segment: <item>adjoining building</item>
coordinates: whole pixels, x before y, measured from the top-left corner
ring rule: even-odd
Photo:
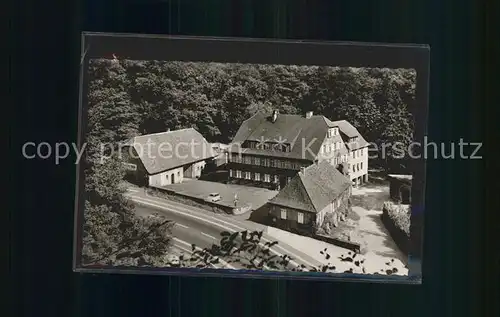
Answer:
[[[345,120],[332,121],[321,115],[315,115],[311,112],[301,115],[281,114],[276,110],[270,115],[259,112],[243,122],[228,149],[229,154],[227,168],[233,182],[254,186],[280,189],[287,185],[300,169],[322,161],[327,161],[335,167],[345,162],[348,169],[347,173],[353,184],[360,184],[368,180],[368,142],[363,138],[355,127]]]
[[[295,175],[287,185],[273,198],[269,202],[269,215],[274,225],[282,229],[294,231],[301,233],[315,233],[315,229],[321,227],[327,214],[332,212],[334,221],[341,221],[343,217],[347,215],[348,209],[348,201],[351,194],[352,182],[327,161],[322,161],[303,169]]]
[[[182,182],[184,178],[199,178],[204,168],[207,163],[213,161],[217,154],[212,147],[207,141],[199,132],[192,128],[145,135],[134,137],[123,144],[120,153],[128,172],[127,178],[133,182],[140,185],[146,185],[154,187],[159,187]]]

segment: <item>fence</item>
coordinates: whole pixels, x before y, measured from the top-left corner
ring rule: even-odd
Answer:
[[[315,233],[314,238],[331,244],[342,248],[348,249],[354,252],[359,253],[360,253],[361,249],[361,245],[357,243],[336,238],[329,236],[317,234],[316,235]]]
[[[236,215],[244,213],[250,210],[252,206],[251,204],[243,205],[245,206],[235,208],[209,201],[202,198],[196,197],[191,196],[162,188],[155,188],[149,191],[154,194],[159,195],[165,198],[181,203],[186,204],[213,212],[220,213],[232,214]]]

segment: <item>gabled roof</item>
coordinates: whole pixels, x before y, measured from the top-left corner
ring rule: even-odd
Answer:
[[[327,135],[328,125],[324,116],[314,115],[309,118],[299,115],[283,114],[279,114],[276,121],[273,123],[270,115],[258,112],[250,118],[244,121],[233,139],[233,143],[242,143],[246,141],[269,142],[280,142],[291,144],[290,152],[282,153],[287,157],[299,159],[315,160],[320,150],[322,143]],[[262,152],[263,156],[266,153]]]
[[[389,180],[396,180],[409,184],[413,183],[412,182],[413,175],[400,174],[388,174],[387,176]]]
[[[133,146],[145,168],[148,174],[156,174],[168,170],[218,156],[211,146],[199,132],[192,128],[138,136],[128,140],[125,144]]]
[[[341,133],[345,135],[344,142],[350,151],[366,147],[369,145],[368,143],[362,136],[356,128],[352,124],[345,120],[331,121],[327,119],[329,122],[330,126],[338,126],[341,132]],[[357,140],[354,142],[350,142],[349,138],[354,138],[357,137]]]
[[[316,213],[322,210],[348,188],[352,185],[352,182],[327,161],[322,161],[321,163],[311,165],[298,174],[273,198],[269,201],[270,203],[287,207]]]

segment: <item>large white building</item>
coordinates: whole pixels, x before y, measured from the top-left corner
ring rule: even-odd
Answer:
[[[269,115],[259,112],[243,122],[229,148],[229,162],[226,167],[229,171],[230,177],[233,181],[254,186],[260,186],[276,188],[282,188],[288,184],[298,171],[309,166],[326,160],[336,167],[342,164],[347,167],[348,176],[355,186],[368,181],[368,143],[354,126],[345,120],[332,121],[322,115],[315,115],[311,112],[301,115],[279,114],[278,110]]]
[[[358,185],[368,181],[368,142],[364,139],[356,128],[346,120],[341,120],[337,121],[330,121],[329,126],[333,127],[333,131],[332,134],[337,137],[325,139],[320,155],[318,157],[320,161],[325,159],[329,160],[335,166],[342,163],[346,163],[347,169],[349,174],[349,178],[352,180],[354,185]]]

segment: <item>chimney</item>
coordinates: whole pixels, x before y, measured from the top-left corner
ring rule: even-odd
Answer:
[[[274,123],[277,119],[278,118],[279,112],[278,110],[274,110],[272,116],[272,122]]]
[[[312,117],[313,115],[313,111],[308,111],[307,113],[306,111],[305,117],[308,119]]]

